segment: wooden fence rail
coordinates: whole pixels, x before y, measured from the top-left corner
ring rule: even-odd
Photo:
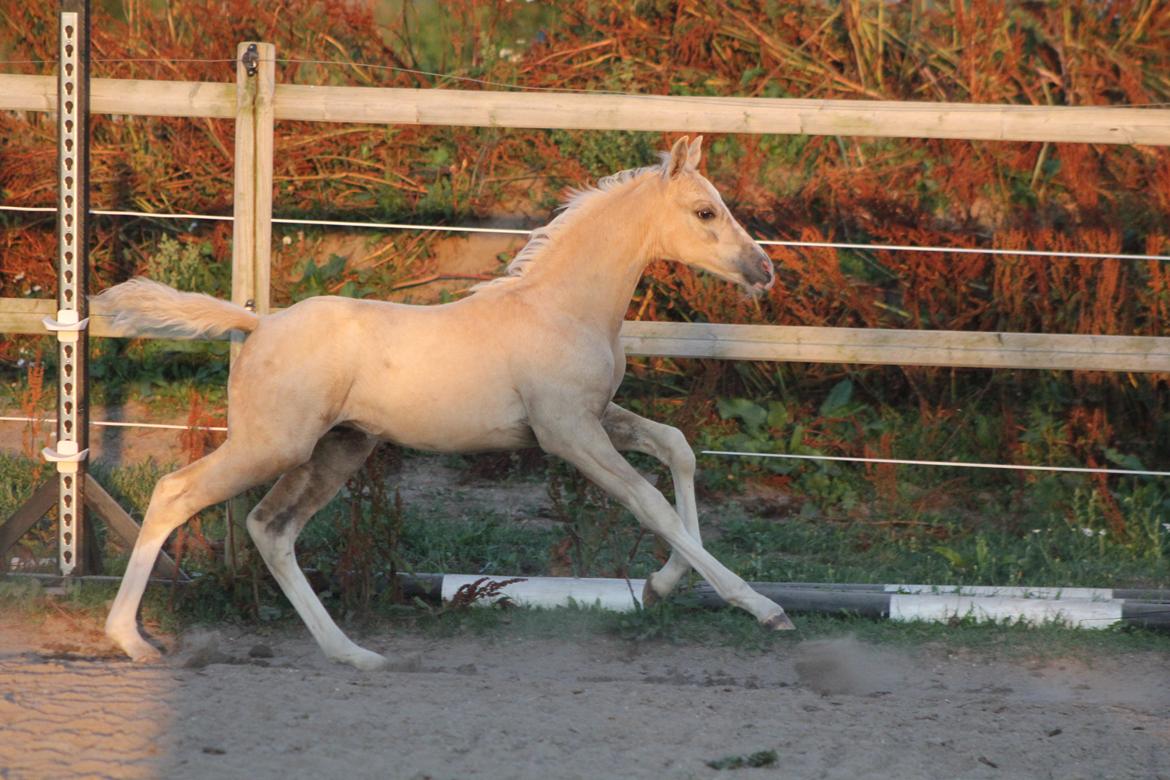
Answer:
[[[1163,337],[942,331],[627,321],[620,332],[628,355],[822,363],[940,366],[977,368],[1079,370],[1170,373],[1170,340]],[[42,318],[55,312],[55,303],[50,300],[0,298],[0,332],[44,335]],[[114,328],[109,317],[91,315],[90,334],[96,337],[138,337],[150,334]]]
[[[965,140],[1170,145],[1170,109],[1109,107],[1032,106],[919,102],[672,96],[316,86],[277,83],[274,103],[275,119],[332,122],[596,130],[720,132],[961,139]],[[237,101],[235,85],[228,83],[93,79],[91,112],[106,114],[235,118]],[[54,111],[56,99],[55,77],[0,74],[0,110]]]
[[[1011,141],[1170,145],[1170,110],[1105,107],[1051,107],[871,101],[777,99],[306,86],[272,83],[274,47],[257,43],[261,67],[257,77],[238,71],[236,83],[92,79],[91,109],[93,113],[235,119],[237,127],[233,261],[233,301],[252,301],[260,312],[267,310],[271,201],[273,122],[282,120],[392,124],[429,124],[491,127],[845,135]],[[932,331],[717,324],[626,322],[621,333],[629,354],[720,359],[1170,373],[1170,337]],[[56,77],[0,74],[0,110],[52,112],[56,105]],[[0,333],[45,334],[41,318],[56,311],[52,300],[0,299]],[[96,337],[143,335],[114,331],[103,317],[93,317],[90,333]]]

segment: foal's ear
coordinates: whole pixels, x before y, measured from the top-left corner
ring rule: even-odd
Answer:
[[[703,136],[699,135],[690,143],[687,158],[687,167],[697,171],[701,158],[701,149]]]
[[[687,167],[689,161],[688,136],[683,136],[676,141],[673,146],[670,153],[669,158],[663,168],[663,178],[668,180],[675,177]]]

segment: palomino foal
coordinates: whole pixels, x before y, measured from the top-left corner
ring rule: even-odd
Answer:
[[[573,464],[673,547],[668,563],[646,581],[645,601],[668,595],[691,566],[727,601],[746,610],[771,629],[793,628],[782,607],[752,590],[701,545],[694,491],[695,456],[679,430],[641,417],[611,402],[626,369],[618,332],[638,280],[651,259],[666,258],[700,268],[759,292],[774,281],[772,262],[730,214],[714,187],[697,171],[702,138],[678,140],[660,165],[618,173],[573,196],[562,214],[534,234],[500,279],[481,285],[474,294],[451,304],[424,307],[332,297],[316,297],[262,318],[236,305],[137,278],[108,290],[93,300],[95,312],[116,314],[116,323],[174,336],[216,336],[232,330],[250,333],[229,379],[228,436],[221,448],[158,481],[106,626],[107,635],[136,661],[156,658],[159,652],[140,635],[135,617],[148,576],[165,539],[196,512],[274,478],[275,486],[248,515],[246,527],[272,574],[327,656],[363,669],[378,669],[387,659],[355,644],[338,628],[311,589],[295,559],[294,541],[310,517],[334,496],[380,440],[436,452],[507,450],[537,445]],[[620,455],[619,450],[646,452],[670,466],[677,498],[675,508]]]

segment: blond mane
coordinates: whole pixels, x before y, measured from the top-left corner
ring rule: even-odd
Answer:
[[[471,292],[515,281],[524,276],[529,267],[543,255],[558,236],[564,232],[582,212],[582,207],[595,199],[635,180],[647,173],[661,174],[663,167],[669,159],[669,153],[660,153],[661,160],[659,164],[624,170],[600,179],[595,186],[570,190],[568,196],[558,209],[560,213],[549,223],[533,230],[528,241],[509,263],[502,276],[476,284],[470,288]]]

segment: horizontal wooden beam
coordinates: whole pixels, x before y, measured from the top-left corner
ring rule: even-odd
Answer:
[[[42,318],[55,316],[57,311],[57,301],[50,299],[0,298],[0,334],[51,335],[43,325]],[[112,327],[112,317],[97,315],[90,313],[89,335],[97,337],[135,337],[134,333]]]
[[[91,79],[90,113],[103,114],[188,117],[235,118],[235,83],[116,79]],[[0,74],[0,110],[20,110],[54,112],[56,108],[57,81],[55,76],[39,76]]]
[[[592,94],[549,92],[516,92],[314,86],[277,84],[275,110],[277,119],[388,124],[419,124],[527,128],[794,134],[967,139],[972,140],[1076,142],[1170,145],[1170,110],[1105,107],[1062,107],[918,102]]]
[[[276,120],[598,130],[719,132],[935,138],[975,140],[1170,145],[1170,110],[1100,106],[1034,106],[922,102],[593,94],[552,92],[521,92],[319,86],[277,84],[274,109]],[[231,83],[93,79],[91,109],[94,113],[229,118],[235,115],[235,85]],[[0,110],[53,111],[55,106],[56,77],[0,74]]]
[[[838,328],[818,327],[647,322],[625,322],[621,333],[628,354],[741,360],[993,368],[1120,371],[1127,372],[1170,372],[1170,338],[1156,337]]]
[[[629,355],[764,361],[1069,370],[1170,373],[1170,338],[1164,337],[941,331],[626,321],[622,327],[622,341]],[[55,313],[55,302],[49,299],[0,299],[0,333],[47,334],[40,320]],[[132,337],[138,334],[114,328],[109,317],[91,316],[90,335],[97,337]]]

